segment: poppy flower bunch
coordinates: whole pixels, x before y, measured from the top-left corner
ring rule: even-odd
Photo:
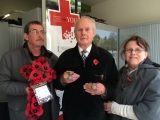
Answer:
[[[39,58],[31,62],[33,63],[28,65],[23,66],[20,70],[20,72],[27,81],[28,79],[29,85],[29,93],[27,97],[28,103],[26,108],[25,115],[31,119],[29,120],[37,120],[43,113],[42,105],[39,105],[36,98],[34,93],[31,87],[32,86],[38,84],[42,82],[50,82],[55,79],[56,79],[56,71],[50,68],[49,64],[46,62],[46,58],[44,57],[39,57]]]

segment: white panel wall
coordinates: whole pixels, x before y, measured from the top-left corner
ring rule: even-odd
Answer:
[[[9,34],[8,22],[1,22],[0,20],[0,59],[2,55],[9,50],[9,45],[10,45],[9,41],[9,37],[8,32]]]
[[[22,26],[12,25],[10,23],[9,28],[9,35],[10,39],[9,37],[10,50],[21,46],[23,45],[23,35]]]
[[[42,21],[42,9],[37,7],[38,8],[35,8],[27,12],[22,15],[22,29],[24,29],[24,27],[28,22],[32,21],[36,21],[36,20],[40,22]]]

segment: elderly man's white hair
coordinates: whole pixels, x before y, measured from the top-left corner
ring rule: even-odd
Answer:
[[[76,28],[78,21],[82,19],[83,18],[89,19],[92,23],[93,24],[93,28],[96,32],[96,27],[95,20],[91,18],[88,16],[81,16],[81,18],[76,21],[74,26],[74,30],[76,30]]]

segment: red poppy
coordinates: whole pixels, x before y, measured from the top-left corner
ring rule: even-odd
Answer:
[[[31,118],[30,116],[30,120],[38,120],[38,116],[37,116],[34,114],[33,113]]]
[[[22,74],[25,79],[29,79],[29,74],[31,73],[28,72],[28,68],[32,65],[27,65],[23,66],[20,70],[21,75]]]
[[[128,77],[127,76],[127,81],[130,82],[132,82],[132,80]]]
[[[22,67],[21,66],[20,73],[23,74],[26,72],[27,72],[27,70],[30,65],[26,65]]]
[[[39,105],[35,96],[33,97],[32,97],[31,110],[31,112],[38,116],[41,116],[43,113],[42,105]]]
[[[40,116],[44,113],[43,112],[42,105],[41,105],[37,106],[37,107],[32,109],[31,112],[33,112],[35,115]]]
[[[46,62],[46,58],[42,56],[43,57],[40,57],[34,61],[36,61],[42,63],[42,64]]]
[[[31,64],[28,68],[28,70],[27,70],[29,74],[31,73],[33,69],[32,65]]]
[[[47,74],[48,78],[48,82],[50,82],[54,79],[56,79],[56,71],[54,70],[52,70]]]
[[[96,65],[100,62],[96,59],[93,60],[94,65]]]
[[[39,62],[33,61],[32,64],[33,69],[36,68],[34,69],[38,69],[42,68],[42,64]]]
[[[42,66],[43,71],[49,72],[51,69],[48,63],[44,63]]]
[[[27,80],[29,79],[30,74],[27,70],[27,72],[23,73],[23,77]]]
[[[31,111],[31,103],[28,103],[27,105],[27,109],[25,110],[25,114],[28,118],[29,117],[30,120],[37,120],[38,118],[39,117],[35,114],[33,114],[35,113]]]
[[[49,78],[49,77],[46,72],[43,72],[41,76],[41,80],[44,82],[46,82]]]
[[[30,77],[31,80],[36,80],[41,78],[41,73],[37,70],[33,69],[29,77]]]
[[[26,107],[25,114],[27,117],[32,117],[31,106],[30,104],[32,103],[28,103]]]

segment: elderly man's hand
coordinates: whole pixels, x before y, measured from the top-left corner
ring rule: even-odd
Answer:
[[[104,110],[106,111],[110,114],[112,114],[111,107],[114,102],[113,100],[112,102],[110,102],[104,103]]]
[[[91,94],[92,95],[101,95],[105,93],[106,89],[104,85],[100,83],[87,83],[83,86],[85,90],[85,91]]]
[[[73,82],[77,80],[80,76],[79,74],[75,73],[72,71],[68,71],[64,72],[61,78],[61,82],[64,84],[68,84]]]

